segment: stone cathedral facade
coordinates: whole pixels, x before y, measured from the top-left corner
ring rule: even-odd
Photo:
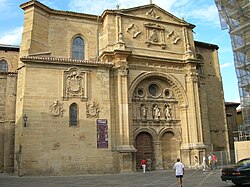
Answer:
[[[9,139],[0,139],[1,149],[11,149],[6,153],[1,155],[1,171],[12,170],[19,175],[65,175],[91,173],[113,173],[137,171],[140,167],[140,160],[145,157],[152,157],[152,166],[154,170],[171,168],[177,157],[181,158],[184,164],[188,167],[194,166],[194,155],[200,158],[205,154],[212,151],[228,150],[228,142],[222,82],[218,60],[218,45],[194,41],[192,31],[195,26],[173,15],[154,4],[126,9],[106,10],[100,16],[52,9],[34,0],[20,5],[24,12],[24,25],[17,69],[15,107],[9,121],[2,117],[1,132],[11,134]]]

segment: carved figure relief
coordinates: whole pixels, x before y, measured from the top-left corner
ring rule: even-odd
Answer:
[[[166,109],[164,109],[165,115],[165,119],[170,120],[172,119],[172,110],[170,106],[166,104],[164,108]]]
[[[156,11],[153,9],[149,10],[146,14],[148,16],[156,19],[160,19],[161,17],[157,15]]]
[[[158,43],[159,42],[159,38],[157,33],[155,29],[152,31],[150,38],[148,39],[153,42]]]
[[[152,109],[153,113],[153,119],[155,120],[159,120],[161,116],[161,114],[160,109],[157,104],[154,104],[153,107],[153,111]]]
[[[133,23],[127,28],[127,32],[128,32],[134,37],[132,38],[136,38],[141,32],[138,26]]]
[[[87,73],[85,72],[80,71],[78,68],[72,68],[68,71],[64,71],[64,88],[63,99],[66,100],[73,97],[77,97],[81,98],[81,100],[87,99]]]
[[[141,113],[139,114],[141,114],[141,118],[142,120],[146,120],[147,118],[147,110],[148,110],[145,104],[141,104],[141,108],[140,109]]]
[[[99,112],[100,114],[99,105],[94,102],[88,102],[86,105],[87,118],[99,118]]]
[[[148,47],[152,45],[162,46],[160,47],[163,49],[167,48],[166,47],[165,38],[165,28],[163,26],[156,24],[150,23],[145,24],[144,25],[146,28],[146,43]]]
[[[51,114],[51,115],[56,117],[61,116],[62,118],[63,114],[63,110],[64,112],[63,105],[62,103],[61,103],[57,100],[51,104],[49,108],[49,110]]]

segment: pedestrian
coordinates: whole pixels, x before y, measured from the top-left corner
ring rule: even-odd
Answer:
[[[147,160],[145,158],[141,160],[141,164],[142,172],[145,173],[146,169]]]
[[[147,158],[146,167],[148,171],[151,171],[152,165],[152,161],[150,157]]]
[[[182,179],[184,175],[184,165],[181,163],[179,158],[177,158],[177,161],[174,165],[173,169],[175,169],[176,178],[178,179],[179,187],[182,187]]]
[[[212,168],[212,157],[209,153],[207,156],[208,162],[208,166],[211,170]]]
[[[217,169],[217,162],[218,162],[217,158],[213,153],[212,156],[212,169]]]
[[[197,171],[199,168],[199,160],[197,156],[196,155],[194,161],[195,159],[195,166],[194,166]]]
[[[202,160],[202,164],[203,172],[207,171],[207,167],[208,168],[206,161],[207,163],[206,158],[206,156],[204,155]]]

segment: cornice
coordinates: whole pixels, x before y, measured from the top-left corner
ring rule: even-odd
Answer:
[[[92,66],[101,66],[112,67],[114,64],[110,62],[105,63],[100,61],[94,60],[96,59],[90,60],[79,60],[67,58],[48,57],[43,57],[29,56],[24,56],[19,59],[24,63],[30,63],[28,62],[35,63],[39,63],[56,64],[70,64],[75,65]]]
[[[67,11],[51,9],[51,8],[43,4],[38,1],[34,0],[30,0],[32,1],[29,1],[20,5],[20,9],[21,8],[25,11],[27,9],[31,7],[35,7],[51,15],[66,16],[77,17],[82,18],[86,18],[91,19],[96,21],[99,16],[95,15],[87,14],[83,13],[79,13],[71,11]]]

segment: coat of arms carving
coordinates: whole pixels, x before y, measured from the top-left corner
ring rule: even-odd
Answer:
[[[86,104],[87,118],[99,118],[99,112],[100,112],[98,104],[97,104],[94,102],[89,102]]]
[[[64,112],[63,105],[62,103],[61,103],[57,100],[55,101],[50,105],[49,109],[52,116],[56,117],[61,116],[62,118],[63,114],[63,110]]]
[[[63,99],[65,100],[69,100],[69,98],[73,98],[77,97],[82,99],[80,100],[84,100],[87,99],[87,72],[80,71],[78,68],[71,68],[70,70],[66,71],[64,71],[64,80],[63,85],[64,83],[63,94]]]

